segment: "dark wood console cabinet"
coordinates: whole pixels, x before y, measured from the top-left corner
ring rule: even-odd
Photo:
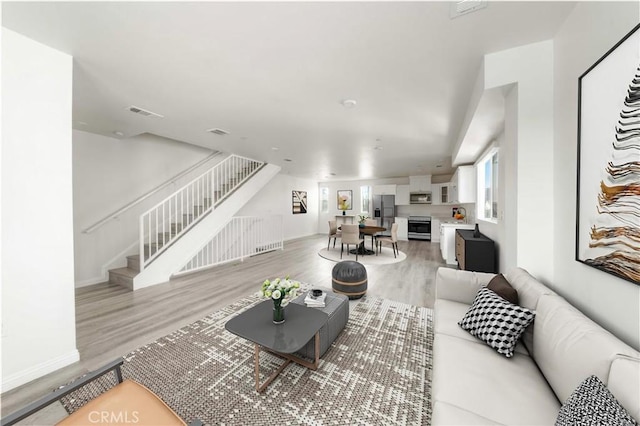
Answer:
[[[474,230],[468,230],[456,229],[455,248],[456,257],[460,269],[471,271],[496,273],[495,248],[494,241],[481,234],[477,237],[474,237]]]

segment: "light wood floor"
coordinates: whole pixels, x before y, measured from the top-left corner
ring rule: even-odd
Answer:
[[[316,253],[328,243],[325,234],[286,242],[284,250],[264,254],[239,262],[228,264],[199,273],[174,279],[167,283],[132,292],[124,288],[106,283],[76,289],[76,337],[80,358],[79,362],[3,394],[1,404],[3,416],[46,394],[58,386],[194,321],[244,296],[256,292],[264,279],[287,275],[314,286],[331,287],[331,272],[335,263],[322,258]],[[367,266],[369,295],[432,308],[434,301],[435,270],[444,264],[438,244],[422,241],[400,242],[399,249],[408,255],[405,261],[389,265]],[[45,424],[50,421],[35,417],[27,420],[24,424]],[[50,408],[50,416],[65,415],[62,406]]]

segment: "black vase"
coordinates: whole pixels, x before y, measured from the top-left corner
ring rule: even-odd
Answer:
[[[476,222],[474,230],[473,235],[474,238],[478,238],[482,235],[480,233],[478,224]]]

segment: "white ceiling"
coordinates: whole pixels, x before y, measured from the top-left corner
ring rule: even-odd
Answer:
[[[161,2],[92,2],[2,3],[3,26],[74,56],[73,128],[114,137],[113,131],[121,131],[127,137],[147,132],[213,149],[231,152],[281,165],[286,173],[321,181],[397,177],[420,174],[451,174],[451,155],[463,121],[483,54],[551,38],[575,4],[563,2],[490,2],[487,8],[450,20],[450,2],[255,2]],[[142,117],[125,110],[132,104],[160,114],[165,118]],[[232,132],[228,136],[218,136],[205,132],[215,126]],[[357,100],[357,106],[349,110],[340,104],[345,98]]]

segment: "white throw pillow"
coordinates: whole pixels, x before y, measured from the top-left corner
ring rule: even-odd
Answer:
[[[481,288],[478,292],[472,305],[458,324],[472,335],[477,337],[499,352],[507,357],[512,357],[518,340],[526,328],[535,319],[535,312],[511,303],[507,301],[488,288]]]
[[[637,426],[637,423],[617,400],[597,376],[593,375],[586,379],[578,386],[561,407],[555,425],[558,426],[571,426],[575,425],[586,426],[594,425],[621,426]]]

